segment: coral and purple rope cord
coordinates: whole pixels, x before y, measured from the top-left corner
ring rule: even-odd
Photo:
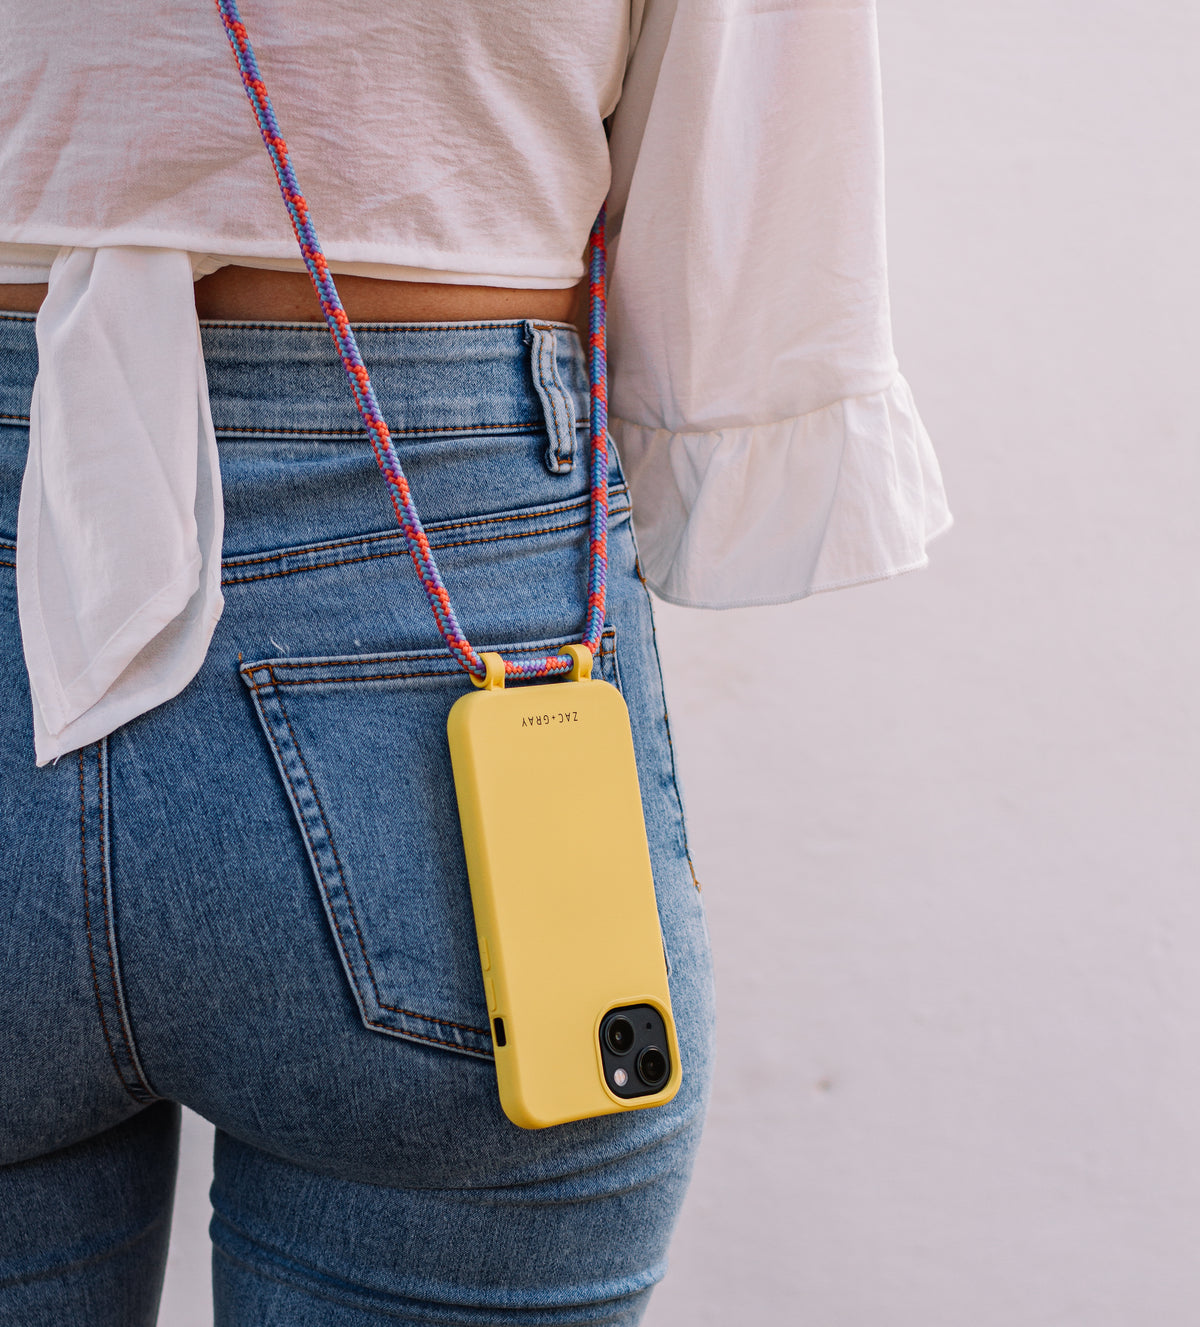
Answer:
[[[484,678],[487,667],[461,631],[443,583],[384,420],[293,169],[235,0],[215,0],[232,48],[264,142],[271,159],[296,238],[339,353],[399,523],[440,632],[455,660],[474,677]],[[591,233],[589,285],[591,492],[587,613],[582,643],[597,654],[605,616],[608,476],[607,435],[605,288],[606,273],[605,210],[602,206]],[[531,660],[505,661],[505,675],[522,679],[569,672],[573,662],[566,656],[554,655]]]

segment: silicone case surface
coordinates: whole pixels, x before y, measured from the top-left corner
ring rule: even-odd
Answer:
[[[676,1095],[682,1076],[628,714],[619,690],[600,679],[476,691],[455,702],[447,726],[485,987],[492,1025],[500,1103],[509,1120],[523,1128],[539,1128],[608,1113],[659,1105]],[[633,1099],[619,1099],[606,1084],[599,1042],[601,1019],[614,1006],[654,1005],[666,1023],[671,1072],[661,1091]]]

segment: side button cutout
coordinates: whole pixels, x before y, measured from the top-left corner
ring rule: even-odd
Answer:
[[[498,1017],[493,1020],[494,1032],[494,1039],[496,1047],[504,1047],[506,1044],[506,1036],[502,1017]]]

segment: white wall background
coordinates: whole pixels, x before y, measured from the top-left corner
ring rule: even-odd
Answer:
[[[1195,1327],[1200,1299],[1200,764],[1196,737],[1200,664],[1200,329],[1200,79],[1200,8],[1189,0],[884,1],[880,15],[888,148],[890,244],[897,351],[941,456],[958,525],[934,550],[930,571],[784,608],[719,614],[660,610],[661,647],[718,967],[721,1057],[711,1119],[668,1277],[652,1303],[646,1327],[1137,1327]],[[162,1327],[207,1327],[207,1127],[190,1119]]]

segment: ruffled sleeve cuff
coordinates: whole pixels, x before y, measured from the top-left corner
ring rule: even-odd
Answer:
[[[611,428],[632,491],[634,519],[643,573],[652,588],[667,601],[687,607],[722,608],[790,602],[815,593],[886,578],[927,565],[926,544],[952,524],[936,457],[905,380],[898,373],[886,391],[839,401],[805,415],[776,422],[697,433],[674,433],[613,419]]]

